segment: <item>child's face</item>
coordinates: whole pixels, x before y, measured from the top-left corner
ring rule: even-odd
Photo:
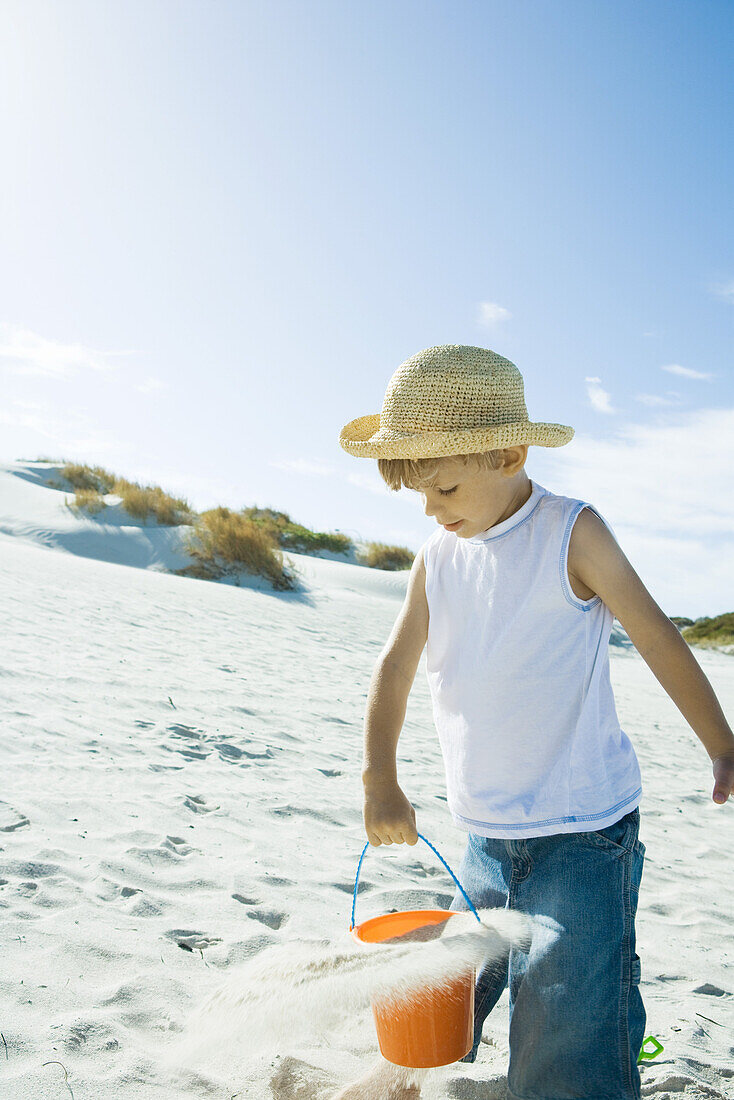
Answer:
[[[437,522],[461,538],[471,538],[509,517],[529,498],[531,486],[523,469],[528,445],[524,444],[505,450],[505,465],[497,469],[479,469],[473,462],[463,463],[460,458],[441,458],[434,486],[420,489],[426,515],[435,517]]]

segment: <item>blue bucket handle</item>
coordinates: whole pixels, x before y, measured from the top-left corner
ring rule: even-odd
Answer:
[[[418,833],[418,837],[428,845],[446,868],[466,901],[471,911],[481,924],[480,918],[474,906],[458,880],[449,866],[437,850],[422,834]],[[355,913],[359,876],[363,860],[368,848],[369,848],[371,843],[367,842],[362,851],[359,862],[355,879],[352,908],[350,930],[351,932],[355,927]]]

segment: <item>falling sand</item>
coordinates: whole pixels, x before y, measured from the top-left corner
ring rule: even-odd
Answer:
[[[458,913],[442,924],[375,944],[354,941],[350,935],[342,942],[296,940],[264,949],[257,956],[237,968],[193,1011],[176,1043],[163,1055],[170,1068],[197,1070],[205,1063],[246,1050],[248,1057],[286,1052],[298,1044],[328,1045],[329,1033],[354,1014],[369,1014],[372,1002],[409,1001],[427,988],[444,988],[472,969],[505,962],[513,944],[526,951],[531,941],[531,922],[524,914],[504,908],[479,909],[479,922],[472,913]]]

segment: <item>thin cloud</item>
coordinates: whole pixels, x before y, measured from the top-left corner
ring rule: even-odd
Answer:
[[[602,439],[578,433],[568,445],[539,455],[535,460],[538,481],[553,491],[592,503],[610,523],[621,547],[665,614],[713,615],[734,609],[734,498],[730,491],[730,471],[734,465],[734,407],[659,413],[652,424],[620,424],[611,439]]]
[[[671,396],[666,396],[651,394],[638,394],[634,396],[636,400],[649,406],[662,407],[679,405],[682,403],[679,394],[675,391],[666,391]]]
[[[610,405],[610,394],[601,387],[601,379],[597,377],[586,377],[587,387],[587,392],[591,405],[595,410],[603,413],[612,414],[617,411]]]
[[[0,409],[0,424],[5,424],[15,429],[24,428],[34,433],[44,441],[50,440],[57,445],[57,449],[76,458],[100,455],[119,455],[122,450],[117,440],[112,434],[99,427],[74,410],[67,410],[61,418],[46,405],[15,400],[10,409]]]
[[[275,461],[268,463],[271,467],[308,476],[327,476],[338,475],[338,471],[332,466],[321,462],[304,459]]]
[[[307,476],[332,477],[369,492],[382,495],[386,492],[386,487],[375,467],[372,473],[346,472],[334,466],[316,460],[302,459],[289,460],[275,461],[269,463],[272,467]]]
[[[107,361],[108,357],[133,354],[125,351],[107,352],[94,349],[79,343],[66,343],[41,336],[23,327],[0,321],[0,364],[12,373],[27,376],[35,375],[56,378],[66,378],[83,370],[104,371],[114,369],[114,365]]]
[[[716,285],[711,288],[712,293],[732,304],[734,304],[734,281]]]
[[[734,408],[660,413],[652,424],[632,423],[619,425],[612,438],[601,439],[577,432],[572,441],[551,457],[558,464],[564,483],[573,486],[573,495],[597,503],[602,511],[606,509],[611,523],[619,522],[641,531],[702,539],[708,536],[725,535],[734,538],[734,498],[730,491],[730,471],[734,464]]]
[[[382,496],[386,496],[388,492],[387,486],[378,473],[371,477],[365,474],[354,473],[345,475],[348,483],[367,491]]]
[[[496,303],[486,301],[479,304],[479,310],[478,323],[485,326],[491,326],[499,322],[510,319],[512,315],[506,308]]]
[[[685,367],[677,364],[662,365],[660,369],[679,376],[687,378],[703,380],[709,380],[713,377],[711,373],[701,372],[694,369]]]
[[[153,377],[150,377],[134,387],[139,392],[145,394],[160,391],[168,388],[168,384],[157,378]]]

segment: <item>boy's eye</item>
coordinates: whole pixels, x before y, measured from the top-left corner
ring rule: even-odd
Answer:
[[[450,489],[443,490],[439,489],[439,493],[442,495],[449,495],[456,491],[457,486],[455,486]]]

